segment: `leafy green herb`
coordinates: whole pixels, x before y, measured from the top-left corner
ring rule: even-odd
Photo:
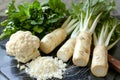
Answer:
[[[8,10],[6,12],[8,18],[0,24],[4,27],[3,33],[0,35],[0,39],[4,39],[2,38],[9,36],[19,30],[28,30],[32,32],[34,34],[40,38],[41,38],[47,33],[45,32],[50,32],[54,29],[60,27],[62,23],[65,19],[67,15],[69,15],[64,3],[60,0],[50,0],[45,4],[42,5],[38,0],[34,0],[33,3],[29,3],[27,2],[23,4],[21,4],[16,7],[15,4],[15,0],[12,0],[12,3],[9,3]]]

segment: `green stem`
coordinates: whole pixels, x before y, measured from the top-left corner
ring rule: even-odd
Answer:
[[[66,21],[65,21],[61,27],[61,28],[65,28],[70,21],[71,20],[71,16],[69,16]]]
[[[68,36],[74,29],[78,24],[78,23],[78,22],[71,25],[67,26],[70,28],[65,29],[67,33]]]
[[[84,31],[87,31],[88,29],[89,22],[92,16],[92,12],[88,18],[84,20]]]
[[[82,32],[83,28],[83,23],[82,25],[83,21],[83,14],[81,12],[80,24],[80,29]]]
[[[115,29],[117,25],[115,25],[112,29],[107,38],[105,42],[105,46],[108,46],[110,40],[113,32]]]
[[[103,25],[100,35],[98,42],[98,45],[103,45],[104,44],[104,40],[102,39],[104,39],[103,34],[104,36],[104,31],[105,27]]]
[[[98,38],[97,40],[96,32],[95,31],[93,35],[94,43],[95,47],[97,44]]]
[[[110,50],[120,39],[120,38],[118,39],[113,43],[107,47],[107,50]]]
[[[77,36],[79,32],[79,26],[77,26],[72,33],[70,37],[73,38]]]
[[[72,28],[70,27],[72,26],[76,23],[77,19],[72,19],[67,25],[65,28],[65,30]]]
[[[109,23],[107,21],[106,25],[102,25],[107,27],[105,27],[104,36],[103,34],[104,38],[105,41],[108,35],[108,25]]]
[[[90,33],[94,33],[94,31],[99,20],[102,14],[101,12],[99,15],[98,14],[94,21],[89,31]]]

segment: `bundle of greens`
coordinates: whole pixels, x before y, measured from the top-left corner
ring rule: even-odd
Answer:
[[[8,9],[6,12],[7,14],[7,19],[1,23],[1,26],[5,27],[4,28],[3,32],[0,36],[0,39],[2,39],[9,36],[19,30],[26,30],[30,31],[34,34],[40,38],[41,38],[47,33],[45,32],[50,32],[54,29],[60,27],[62,22],[63,22],[68,14],[68,12],[66,8],[64,3],[59,0],[50,0],[46,3],[45,4],[41,4],[39,1],[35,0],[34,1],[33,3],[27,3],[27,2],[23,4],[21,4],[16,7],[15,4],[15,0],[12,0],[12,3],[9,4]]]

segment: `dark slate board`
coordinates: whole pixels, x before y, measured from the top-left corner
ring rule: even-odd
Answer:
[[[23,71],[21,71],[16,67],[17,65],[17,61],[13,58],[15,57],[11,57],[7,55],[6,54],[5,47],[5,43],[9,40],[7,39],[3,39],[5,40],[0,41],[0,80],[37,80],[33,78],[32,78]],[[67,69],[63,76],[63,79],[61,80],[120,80],[120,74],[115,71],[110,65],[109,70],[109,71],[106,77],[100,78],[98,78],[92,75],[90,71],[90,63],[85,67],[78,67],[73,65],[71,60],[70,60],[66,63],[68,64]],[[110,53],[113,53],[110,55],[112,55],[116,58],[120,60],[120,40],[119,42],[115,47],[110,50]],[[0,16],[0,21],[2,21],[7,17],[4,17]],[[60,80],[55,78],[54,78],[52,79],[48,79],[51,80]],[[2,29],[0,26],[0,34]]]

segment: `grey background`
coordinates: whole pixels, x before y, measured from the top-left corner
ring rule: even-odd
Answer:
[[[4,13],[8,6],[8,3],[12,1],[13,0],[0,0],[0,16],[5,15],[7,14]],[[117,10],[115,10],[112,14],[116,16],[119,16],[120,14],[120,0],[115,0],[117,6]],[[71,2],[75,2],[80,0],[62,0],[66,5],[67,3],[67,9],[69,7]],[[24,2],[33,2],[35,0],[16,0],[16,4],[15,2],[16,5],[20,4]],[[46,0],[38,0],[41,2],[48,1]]]

